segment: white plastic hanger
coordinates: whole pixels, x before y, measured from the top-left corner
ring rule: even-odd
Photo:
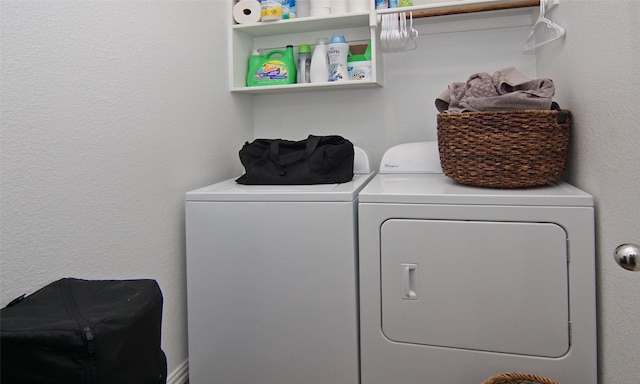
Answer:
[[[522,48],[523,52],[528,53],[534,52],[536,48],[540,47],[561,38],[565,35],[565,30],[564,28],[545,17],[545,10],[550,3],[549,9],[558,4],[560,0],[540,0],[540,16],[532,26],[530,33]],[[536,30],[539,25],[543,25],[548,30],[552,33],[551,37],[538,43],[535,43]]]
[[[380,26],[380,32],[381,48],[382,52],[398,52],[416,49],[417,47],[416,39],[418,36],[418,32],[413,26],[413,19],[412,12],[398,11],[398,12],[379,14]],[[411,22],[407,25],[407,13]]]

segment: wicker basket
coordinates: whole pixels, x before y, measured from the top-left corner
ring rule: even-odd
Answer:
[[[482,384],[559,384],[559,383],[551,379],[535,375],[522,373],[513,373],[509,372],[507,373],[502,373],[491,377],[483,382]]]
[[[565,172],[570,133],[570,110],[527,110],[525,111],[505,111],[475,112],[452,114],[441,114],[437,115],[438,144],[442,169],[447,176],[463,184],[483,187],[504,188],[515,188],[539,186],[557,181]]]

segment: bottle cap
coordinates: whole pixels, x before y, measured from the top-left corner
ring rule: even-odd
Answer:
[[[298,53],[309,53],[311,52],[311,48],[309,44],[300,44],[298,48]]]
[[[346,41],[344,36],[342,35],[335,35],[331,37],[331,43],[345,43]]]

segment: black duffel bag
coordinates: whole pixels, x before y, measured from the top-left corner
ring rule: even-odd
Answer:
[[[167,368],[166,356],[161,349],[161,324],[163,297],[157,282],[151,279],[129,280],[85,280],[66,278],[54,282],[26,297],[19,297],[0,311],[1,356],[1,384],[46,383],[51,384],[166,384]]]
[[[250,143],[245,143],[239,153],[240,159],[245,169],[245,174],[235,181],[240,184],[271,185],[290,185],[344,183],[353,179],[354,152],[353,145],[349,140],[337,135],[323,136],[309,135],[307,139],[299,141],[293,141],[278,139],[257,139]]]

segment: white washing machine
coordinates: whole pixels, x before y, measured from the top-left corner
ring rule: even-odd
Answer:
[[[361,384],[466,384],[479,383],[493,375],[504,372],[532,373],[552,378],[563,384],[597,384],[594,212],[592,196],[563,182],[544,187],[508,190],[470,187],[458,184],[441,173],[436,142],[408,143],[391,149],[383,156],[379,174],[361,191],[359,199],[361,353]]]
[[[187,295],[188,299],[189,373],[191,384],[223,383],[228,384],[328,384],[359,384],[359,368],[357,273],[357,194],[373,176],[366,153],[355,147],[354,176],[352,181],[340,184],[285,186],[239,185],[232,179],[186,193]]]

